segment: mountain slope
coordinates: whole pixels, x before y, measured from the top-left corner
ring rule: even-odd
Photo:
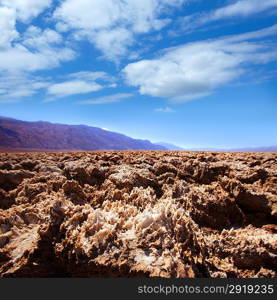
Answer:
[[[99,128],[82,125],[74,125],[54,124],[40,121],[38,122],[27,122],[9,118],[0,117],[0,147],[10,148],[47,150],[122,150],[166,150],[165,147],[153,144],[147,140],[137,140],[118,133],[107,131]]]

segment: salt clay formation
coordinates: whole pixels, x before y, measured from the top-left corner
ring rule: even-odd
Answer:
[[[150,152],[128,152],[30,153],[0,153],[0,277],[163,277],[167,278],[202,277],[277,277],[277,153]]]

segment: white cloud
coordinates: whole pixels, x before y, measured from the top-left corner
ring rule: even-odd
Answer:
[[[248,16],[254,14],[259,13],[272,8],[277,7],[277,0],[241,0],[234,3],[216,10],[210,15],[210,19],[215,20],[231,17],[238,16]]]
[[[124,68],[123,73],[127,81],[130,85],[138,87],[140,93],[157,97],[167,98],[173,101],[178,102],[186,101],[207,96],[217,88],[236,79],[241,75],[247,72],[247,68],[252,64],[263,64],[277,59],[277,51],[267,47],[265,43],[256,42],[252,40],[276,33],[277,25],[263,30],[241,35],[228,37],[216,40],[209,40],[187,44],[173,48],[166,49],[160,58],[149,60],[142,60],[128,65]]]
[[[81,39],[86,38],[92,42],[98,49],[102,51],[105,57],[111,60],[118,60],[121,56],[126,55],[128,47],[134,43],[136,34],[146,33],[160,29],[170,22],[170,19],[161,17],[164,11],[170,7],[177,7],[182,5],[186,0],[129,0],[72,0],[64,0],[56,10],[54,16],[58,22],[57,25],[57,30],[65,31],[71,29],[75,31],[74,36],[77,39]]]
[[[155,109],[156,112],[165,113],[172,113],[176,112],[176,111],[169,107],[165,107],[163,108],[159,108]]]
[[[0,5],[4,7],[9,8],[15,11],[18,20],[19,20],[25,23],[29,22],[31,19],[36,17],[47,8],[51,6],[52,2],[52,0],[1,0],[1,1]]]
[[[36,94],[47,87],[50,83],[48,81],[37,76],[32,76],[25,73],[18,73],[16,74],[6,74],[0,76],[0,103],[8,103],[20,101],[23,98],[30,97]]]
[[[234,42],[236,41],[253,40],[260,39],[269,36],[273,36],[277,34],[277,24],[266,28],[261,29],[261,30],[243,33],[238,35],[230,36],[227,39]]]
[[[72,60],[76,56],[74,51],[67,47],[63,47],[63,39],[57,32],[47,29],[43,31],[39,27],[30,26],[20,40],[12,45],[0,49],[0,70],[3,70],[11,72],[20,71],[35,71],[59,66],[60,62]]]
[[[24,45],[29,48],[41,51],[42,50],[51,46],[52,45],[54,45],[62,43],[63,38],[60,34],[55,31],[50,29],[45,29],[43,32],[39,27],[33,26],[29,26],[23,36],[22,43]]]
[[[50,7],[52,0],[39,0],[41,1],[33,0],[0,0],[0,27],[1,31],[0,44],[0,48],[11,47],[11,42],[19,38],[19,34],[16,28],[16,24],[18,20],[26,23],[30,22],[33,18],[37,16],[48,7]]]
[[[205,24],[216,21],[236,17],[248,17],[252,15],[268,11],[277,7],[277,0],[240,0],[228,5],[211,11],[207,13],[198,13],[188,16],[184,17],[182,23],[181,21],[182,26],[182,30],[193,30]]]
[[[60,83],[52,84],[48,89],[48,94],[59,98],[60,97],[65,97],[78,94],[84,94],[97,91],[103,88],[102,87],[102,86],[94,82],[89,82],[78,80],[71,80],[73,81],[68,81]]]
[[[113,60],[119,57],[123,56],[127,54],[127,48],[132,45],[133,41],[133,37],[132,33],[128,30],[124,28],[115,28],[117,29],[107,30],[102,30],[98,32],[93,36],[92,40],[95,44],[97,48],[102,50],[104,53],[106,58],[110,60]]]
[[[83,0],[64,0],[55,13],[55,17],[59,19],[63,23],[68,25],[73,28],[96,30],[111,28],[120,23],[131,27],[133,31],[143,33],[147,32],[153,29],[158,30],[169,21],[166,19],[159,18],[159,16],[167,7],[174,6],[179,6],[186,1],[182,0],[173,0],[169,1],[163,0],[139,0],[141,1],[133,0]]]
[[[70,60],[74,57],[74,53],[70,49],[64,48],[66,49],[61,49],[58,54],[54,49],[49,49],[40,53],[35,53],[28,51],[28,49],[21,45],[18,45],[12,48],[0,52],[0,70],[4,70],[13,72],[14,71],[33,71],[45,69],[55,67],[59,65],[61,61],[65,61]]]
[[[9,46],[11,42],[15,39],[19,37],[19,35],[17,31],[15,26],[16,24],[15,19],[16,21],[14,10],[11,9],[7,7],[1,7],[0,5],[0,27],[1,31],[0,40],[0,49]]]
[[[63,46],[63,39],[61,35],[55,31],[50,29],[41,30],[40,28],[33,26],[29,26],[25,33],[19,34],[16,27],[17,21],[21,21],[27,23],[36,17],[48,7],[50,7],[52,0],[12,0],[0,0],[0,27],[1,31],[0,42],[0,71],[6,71],[14,73],[16,71],[35,71],[58,66],[61,61],[67,61],[73,59],[75,55],[74,51],[67,47]]]
[[[18,102],[24,98],[27,98],[35,95],[40,92],[43,94],[47,94],[47,99],[43,102],[48,102],[56,100],[58,98],[67,97],[73,95],[79,95],[98,91],[105,87],[110,87],[110,82],[114,79],[104,72],[98,72],[82,71],[68,74],[64,76],[60,76],[57,78],[48,77],[44,79],[38,76],[31,75],[30,73],[22,72],[17,72],[12,73],[10,72],[0,76],[0,103]]]
[[[96,98],[95,99],[79,101],[78,103],[81,104],[105,104],[110,103],[119,102],[125,99],[127,99],[133,97],[133,94],[129,93],[117,93],[119,94],[115,94],[107,96]]]
[[[101,90],[105,87],[107,88],[114,87],[115,83],[114,82],[116,79],[104,72],[80,71],[79,72],[71,73],[61,77],[64,81],[53,83],[49,86],[47,91],[48,95],[55,97],[47,100],[48,101],[52,101],[56,98],[67,97],[72,95],[76,95],[85,94]]]

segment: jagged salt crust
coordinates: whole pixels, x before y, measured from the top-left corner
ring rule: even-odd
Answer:
[[[0,154],[0,277],[166,277],[170,278],[199,277],[276,277],[277,263],[277,153],[217,153],[185,152],[91,152],[87,153],[44,153]]]

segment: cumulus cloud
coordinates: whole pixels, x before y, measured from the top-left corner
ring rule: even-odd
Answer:
[[[51,51],[44,51],[40,53],[34,53],[30,51],[26,48],[21,45],[18,45],[12,48],[0,52],[0,70],[4,70],[12,72],[15,71],[35,71],[54,67],[59,66],[60,62],[70,60],[74,57],[74,53],[69,49],[63,49],[57,54],[53,48]]]
[[[22,22],[26,23],[30,22],[33,18],[38,16],[41,12],[51,5],[52,0],[39,0],[41,1],[33,0],[1,0],[0,5],[0,26],[1,30],[0,45],[0,49],[2,48],[11,47],[11,42],[19,38],[19,34],[16,28],[16,23],[18,20]]]
[[[31,26],[27,31],[21,41],[13,45],[0,50],[0,70],[3,70],[11,72],[20,71],[35,71],[59,66],[62,61],[68,61],[73,59],[76,55],[74,51],[67,47],[63,47],[63,41],[61,36],[55,31],[48,29],[43,31],[37,27]]]
[[[125,99],[127,99],[133,97],[133,94],[129,93],[119,93],[117,94],[110,95],[108,96],[100,97],[88,100],[79,101],[78,104],[84,104],[89,105],[114,103],[115,102],[119,102]]]
[[[176,102],[181,102],[203,97],[210,95],[215,89],[238,78],[241,75],[246,73],[252,64],[263,64],[277,59],[277,51],[263,43],[254,40],[277,32],[277,25],[269,28],[255,32],[213,40],[209,40],[182,45],[174,48],[166,49],[161,57],[150,60],[142,60],[128,65],[124,68],[123,73],[128,84],[133,86],[138,87],[140,93],[153,96],[166,98]]]
[[[27,29],[24,33],[19,34],[16,27],[18,21],[29,23],[32,19],[36,17],[52,4],[52,0],[43,0],[39,1],[35,0],[2,0],[0,3],[0,26],[1,30],[0,43],[0,70],[10,72],[35,71],[58,66],[63,61],[67,61],[72,59],[76,56],[73,50],[63,45],[64,44],[62,36],[54,30],[48,29],[43,30],[34,26],[28,26]]]
[[[54,16],[58,22],[56,28],[61,31],[74,30],[74,38],[79,39],[86,38],[94,44],[96,48],[102,51],[105,57],[111,60],[116,60],[127,53],[127,48],[134,43],[136,34],[146,33],[160,29],[170,22],[170,19],[161,17],[164,11],[170,7],[180,7],[186,0],[129,0],[96,0],[92,1],[88,0],[64,0],[61,4],[55,11]]]
[[[25,23],[30,22],[30,19],[31,20],[36,17],[47,8],[51,6],[53,0],[1,0],[0,6],[8,8],[11,9],[15,12],[17,19]]]
[[[106,58],[110,60],[113,60],[119,57],[126,55],[128,50],[128,47],[132,45],[134,39],[132,33],[128,30],[124,28],[115,28],[117,29],[107,30],[102,30],[100,31],[92,37],[92,42],[93,40],[97,48],[102,50],[103,51]]]
[[[14,11],[5,7],[0,7],[0,25],[2,25],[0,41],[0,70],[12,72],[19,71],[35,71],[58,66],[63,61],[67,61],[72,59],[75,57],[75,53],[72,49],[63,46],[63,40],[61,35],[53,30],[49,29],[42,30],[39,28],[34,26],[30,26],[23,35],[21,38],[15,28],[15,19],[10,16],[14,16]]]

